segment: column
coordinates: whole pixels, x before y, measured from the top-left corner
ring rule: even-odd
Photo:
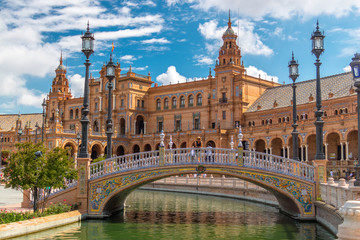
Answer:
[[[99,101],[100,99],[99,104],[99,111],[102,111],[102,98],[103,97],[99,96]]]
[[[113,110],[115,110],[116,106],[116,98],[114,93],[113,95]]]
[[[136,120],[134,120],[134,136],[136,133]]]
[[[144,121],[144,133],[142,134],[146,134],[146,130],[147,128],[146,125],[147,127],[147,122]]]
[[[328,157],[328,144],[326,143],[324,144],[325,148],[325,158],[327,161]]]
[[[283,156],[281,157],[286,157],[285,147],[282,147],[283,151]]]
[[[346,160],[349,160],[349,155],[348,157],[349,153],[349,142],[345,142],[345,150]]]
[[[290,151],[290,146],[287,146],[287,158],[291,157],[290,156],[290,153],[289,155]]]
[[[270,146],[269,150],[269,154],[272,155],[272,148]]]
[[[304,151],[304,147],[302,144],[300,147],[301,157],[300,161],[304,161],[304,152],[303,149]]]
[[[307,163],[308,159],[308,145],[305,145],[305,160]]]
[[[343,142],[340,142],[341,152],[341,156],[340,160],[344,160],[343,155],[344,157],[344,153]]]

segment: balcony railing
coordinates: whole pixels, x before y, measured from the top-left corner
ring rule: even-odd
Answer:
[[[226,98],[219,98],[219,103],[223,104],[221,103],[227,103],[228,101],[228,99]]]

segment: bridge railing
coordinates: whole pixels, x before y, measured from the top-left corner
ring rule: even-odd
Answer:
[[[207,148],[179,148],[177,149],[166,149],[163,160],[159,157],[160,151],[155,151],[138,153],[115,157],[95,163],[90,165],[90,179],[96,178],[113,173],[131,171],[145,168],[175,165],[197,165],[202,164],[207,165],[214,164],[218,165],[239,166],[239,158],[237,149]],[[241,166],[247,168],[256,169],[273,172],[306,180],[314,181],[314,167],[305,163],[282,157],[258,152],[243,150],[243,161]]]

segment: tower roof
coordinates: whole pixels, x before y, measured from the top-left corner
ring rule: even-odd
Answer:
[[[66,71],[66,67],[63,65],[62,54],[61,52],[60,62],[59,66],[55,69],[57,70]]]
[[[226,35],[236,35],[234,31],[234,29],[233,31],[231,24],[232,26],[230,14],[230,10],[229,9],[229,14],[228,27],[226,31],[224,32],[223,36]]]

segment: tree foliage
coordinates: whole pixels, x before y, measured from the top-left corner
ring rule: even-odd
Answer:
[[[43,207],[51,189],[56,188],[66,188],[66,180],[72,180],[76,178],[77,172],[74,165],[73,160],[68,157],[66,149],[56,148],[49,150],[41,143],[35,144],[28,142],[16,144],[17,151],[11,154],[9,162],[4,171],[4,180],[6,187],[10,187],[18,189],[26,190],[30,189],[34,200],[33,205],[34,211],[38,211],[40,193],[44,198]],[[39,151],[43,154],[37,157],[35,153]]]

